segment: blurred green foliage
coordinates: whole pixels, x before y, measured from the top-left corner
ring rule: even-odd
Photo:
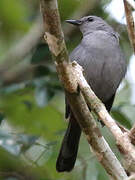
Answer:
[[[61,141],[63,137],[67,124],[64,119],[64,94],[61,86],[47,46],[41,38],[35,47],[29,53],[13,66],[5,71],[2,69],[3,65],[2,58],[20,42],[20,39],[29,33],[29,31],[33,26],[39,15],[39,1],[34,0],[0,0],[0,31],[1,35],[0,44],[0,62],[2,62],[0,68],[0,151],[0,179],[15,179],[17,180],[22,178],[26,179],[49,180],[77,180],[86,180],[90,179],[107,180],[108,178],[104,169],[98,162],[93,154],[89,150],[88,144],[82,134],[78,158],[74,170],[70,173],[64,173],[60,174],[56,172],[55,167],[56,160],[59,150]],[[112,115],[117,121],[128,129],[132,126],[135,114],[134,108],[131,104],[131,88],[129,83],[125,81],[123,86],[118,93],[112,111]],[[89,2],[86,0],[83,1],[79,0],[58,0],[62,23],[64,23],[65,19],[70,18],[75,14],[79,14],[79,11],[83,4]],[[110,1],[105,0],[100,3],[97,3],[89,12],[89,14],[94,14],[105,18],[114,26],[115,30],[120,25],[104,11],[105,7]],[[81,37],[79,32],[75,29],[65,36],[69,53],[79,42]],[[121,157],[115,145],[115,141],[106,127],[102,128],[99,123],[100,128],[112,149],[116,154],[119,159]],[[128,39],[127,33],[124,28],[121,34],[121,44],[128,58],[131,56],[131,50]]]
[[[3,41],[6,37],[7,40],[9,38],[13,40],[14,38],[13,36],[19,33],[23,34],[21,33],[27,32],[30,27],[31,23],[32,22],[28,21],[28,17],[30,16],[30,11],[27,6],[26,2],[22,1],[24,0],[17,1],[19,0],[12,0],[12,2],[9,0],[1,0],[0,3],[0,19],[1,25],[0,32],[3,36]]]

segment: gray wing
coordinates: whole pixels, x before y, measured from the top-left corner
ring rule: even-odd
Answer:
[[[71,62],[72,61],[76,61],[82,66],[84,70],[84,74],[87,81],[97,96],[104,102],[108,100],[114,95],[121,81],[125,74],[126,70],[126,63],[123,55],[119,47],[119,45],[117,41],[112,38],[106,40],[103,36],[101,40],[100,37],[95,41],[95,36],[93,42],[93,37],[88,38],[87,36],[87,40],[83,39],[81,43],[76,47],[70,55]],[[102,43],[104,39],[105,43]]]

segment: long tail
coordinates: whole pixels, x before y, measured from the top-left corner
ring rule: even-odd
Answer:
[[[73,168],[74,167],[77,155],[79,142],[81,133],[81,131],[80,127],[74,117],[73,114],[71,114],[68,127],[63,140],[59,154],[58,159],[57,157],[56,168],[58,172],[68,171],[71,171]]]
[[[81,129],[74,116],[72,112],[70,112],[70,118],[67,130],[64,137],[59,154],[58,159],[57,157],[56,168],[58,172],[68,171],[71,171],[73,168],[74,167],[77,156],[78,149],[81,132]],[[105,101],[105,105],[109,113],[112,106],[115,95],[115,93],[106,103]],[[69,115],[69,108],[67,111]],[[67,115],[66,116],[67,118]]]

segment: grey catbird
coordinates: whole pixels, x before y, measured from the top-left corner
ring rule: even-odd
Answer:
[[[82,32],[83,36],[81,43],[76,47],[70,55],[70,61],[76,61],[82,66],[84,70],[84,74],[87,81],[95,93],[105,105],[108,112],[110,111],[113,103],[116,91],[121,81],[125,74],[126,70],[126,62],[123,54],[119,46],[119,40],[118,33],[115,32],[112,27],[107,24],[104,20],[99,17],[93,16],[82,17],[80,20],[67,20],[67,22],[77,26],[80,30]],[[66,171],[70,171],[74,166],[76,160],[81,130],[68,104],[68,100],[66,100],[66,117],[69,117],[69,124],[63,140],[62,144],[57,161],[56,166],[57,171],[61,172]]]

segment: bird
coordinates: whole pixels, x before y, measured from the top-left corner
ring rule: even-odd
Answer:
[[[115,96],[118,87],[125,75],[127,67],[126,59],[120,47],[119,42],[119,34],[105,21],[101,17],[91,16],[86,16],[81,18],[77,20],[66,20],[66,22],[74,25],[79,28],[83,36],[81,41],[77,47],[73,50],[69,56],[71,62],[75,61],[81,65],[84,71],[84,75],[87,81],[91,88],[99,99],[103,102],[108,112],[110,112]],[[69,119],[68,127],[65,134],[59,153],[56,163],[56,169],[58,172],[71,171],[74,167],[77,155],[81,133],[81,129],[71,109],[66,97],[66,110],[65,117]]]

